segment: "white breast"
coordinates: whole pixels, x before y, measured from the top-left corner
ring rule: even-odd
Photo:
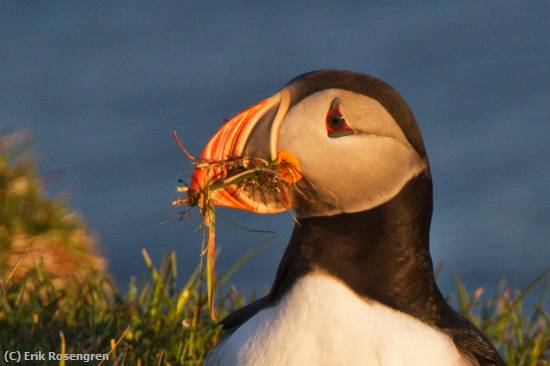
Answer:
[[[451,339],[441,332],[404,313],[399,312],[373,301],[367,302],[359,297],[340,281],[323,274],[309,274],[298,281],[278,305],[260,311],[239,328],[212,351],[204,365],[272,366],[315,365],[323,366],[352,365],[387,366],[415,365],[460,366],[469,364],[460,354]]]

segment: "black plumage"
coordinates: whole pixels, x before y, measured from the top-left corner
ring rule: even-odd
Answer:
[[[474,359],[481,365],[505,365],[488,339],[468,321],[453,310],[446,302],[435,282],[432,262],[429,252],[429,230],[432,211],[432,186],[430,173],[426,171],[411,181],[390,201],[373,209],[357,213],[299,219],[277,272],[276,278],[269,294],[232,314],[220,322],[229,334],[263,308],[275,305],[299,278],[315,270],[324,271],[338,278],[367,301],[374,300],[415,317],[449,335],[460,351]]]

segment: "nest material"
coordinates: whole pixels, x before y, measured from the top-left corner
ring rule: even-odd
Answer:
[[[203,255],[206,254],[207,290],[212,320],[215,318],[214,305],[215,273],[215,219],[214,196],[217,190],[229,188],[239,191],[256,201],[266,203],[268,198],[276,199],[289,210],[290,204],[287,194],[292,190],[299,192],[296,184],[301,178],[299,161],[291,154],[281,150],[277,159],[273,161],[255,157],[249,157],[235,158],[222,161],[195,161],[196,168],[206,173],[207,180],[202,182],[199,189],[191,190],[186,186],[177,188],[179,192],[188,193],[185,197],[179,198],[173,201],[173,205],[198,206],[201,213],[201,223],[208,235],[207,242],[203,244]]]

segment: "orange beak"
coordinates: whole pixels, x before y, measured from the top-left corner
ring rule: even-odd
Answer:
[[[270,134],[261,140],[267,144],[264,151],[269,151],[269,157],[263,156],[264,159],[274,161],[279,158],[278,143],[280,125],[289,108],[290,102],[290,95],[287,89],[283,89],[282,91],[264,100],[241,112],[223,125],[207,144],[200,156],[198,165],[193,174],[188,193],[200,192],[210,183],[226,177],[227,171],[223,164],[215,164],[232,160],[236,160],[244,157],[246,146],[255,128],[268,111],[277,107],[277,111],[267,130],[261,132]],[[268,201],[255,199],[235,185],[230,185],[211,192],[209,199],[214,205],[235,208],[262,213],[275,213],[285,211],[289,207],[276,200]],[[201,163],[209,164],[207,170]]]

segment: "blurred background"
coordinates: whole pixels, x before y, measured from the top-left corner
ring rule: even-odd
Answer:
[[[260,2],[140,1],[81,2],[57,1],[5,1],[0,3],[0,135],[27,128],[33,136],[33,148],[49,196],[64,195],[67,203],[83,215],[91,231],[96,234],[111,272],[122,288],[131,274],[139,276],[147,271],[139,250],[146,247],[157,262],[168,250],[176,250],[182,275],[188,274],[198,262],[201,238],[197,211],[179,221],[180,209],[171,207],[178,178],[187,179],[193,168],[170,137],[175,129],[188,149],[197,155],[223,120],[278,90],[285,82],[304,72],[324,68],[348,69],[371,74],[391,83],[408,101],[420,124],[431,161],[435,200],[431,245],[434,261],[445,265],[439,281],[445,293],[452,288],[452,274],[459,271],[468,286],[492,288],[504,277],[513,285],[525,286],[550,265],[550,1],[497,1],[412,4],[407,1],[391,4],[376,2],[280,1],[268,7]],[[278,236],[238,270],[232,283],[251,291],[268,288],[292,228],[290,215],[263,216],[222,209],[220,214],[251,228],[277,231]],[[223,251],[217,269],[222,272],[251,246],[266,239],[266,234],[252,233],[218,221],[218,243]]]

